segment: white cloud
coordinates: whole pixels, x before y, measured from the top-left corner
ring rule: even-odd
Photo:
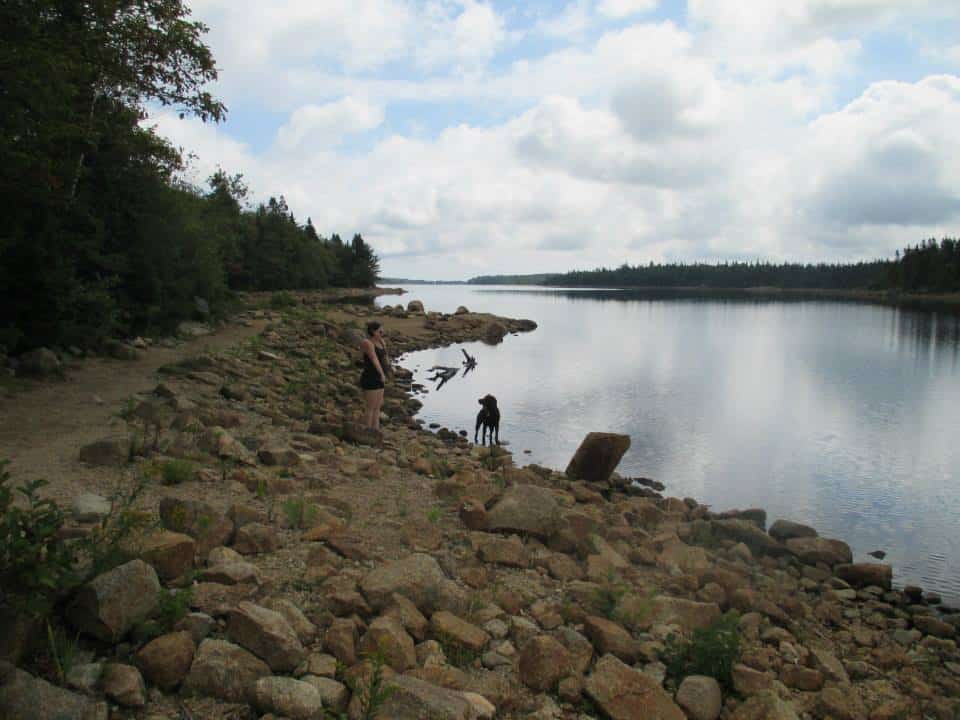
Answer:
[[[424,39],[415,52],[419,62],[429,68],[451,65],[459,69],[469,69],[481,66],[493,56],[506,37],[503,21],[490,5],[476,0],[462,0],[462,7],[450,8],[440,3],[432,4],[421,29],[421,35]]]
[[[299,150],[309,152],[311,148],[323,148],[336,146],[345,135],[366,131],[377,127],[382,123],[384,116],[383,109],[370,103],[365,100],[348,97],[323,105],[307,105],[297,109],[292,113],[288,122],[278,130],[277,143],[279,148],[287,152]]]
[[[944,75],[913,83],[875,83],[842,108],[835,105],[839,77],[864,61],[860,47],[868,30],[940,11],[934,3],[885,0],[799,0],[793,3],[689,0],[690,23],[629,21],[596,37],[610,22],[653,7],[647,0],[572,0],[550,17],[517,10],[498,15],[492,3],[476,0],[359,0],[373,18],[360,17],[341,0],[315,4],[291,0],[234,10],[223,0],[194,0],[193,5],[214,26],[226,88],[248,111],[266,105],[283,118],[274,136],[249,145],[235,140],[232,126],[213,127],[160,114],[159,131],[200,155],[201,179],[218,166],[244,173],[258,199],[282,192],[299,219],[311,216],[319,232],[362,233],[381,254],[386,274],[454,278],[489,272],[532,272],[655,260],[752,258],[826,260],[890,255],[894,248],[946,230],[959,219],[955,188],[960,187],[960,148],[950,129],[960,126],[960,79]],[[462,114],[438,124],[434,102],[459,107]],[[524,42],[551,51],[526,55]],[[472,108],[488,110],[482,122]]]
[[[814,157],[831,160],[815,170],[809,192],[807,208],[813,222],[823,222],[843,228],[880,225],[938,227],[960,219],[960,168],[951,160],[960,154],[960,141],[954,129],[960,126],[960,78],[949,76],[933,76],[914,84],[891,82],[875,83],[860,97],[838,112],[820,117],[812,126],[808,148]]]
[[[658,6],[658,0],[601,0],[597,7],[597,11],[604,16],[618,19],[653,10]]]

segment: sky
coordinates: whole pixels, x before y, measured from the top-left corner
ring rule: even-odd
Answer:
[[[519,2],[481,0],[187,0],[193,19],[204,22],[220,76],[210,89],[230,110],[220,125],[179,117],[175,109],[154,108],[148,123],[193,157],[187,178],[199,185],[218,168],[245,176],[254,203],[282,194],[301,224],[309,217],[321,235],[361,233],[380,257],[383,276],[458,281],[482,274],[558,272],[642,263],[746,260],[842,262],[892,257],[896,249],[960,230],[960,0],[550,0]]]

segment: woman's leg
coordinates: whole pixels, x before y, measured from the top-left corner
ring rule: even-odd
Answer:
[[[372,392],[375,396],[375,405],[372,411],[372,418],[371,416],[372,423],[371,427],[378,430],[380,426],[380,411],[382,407],[384,398],[384,388]]]
[[[364,426],[373,428],[377,427],[374,423],[379,414],[378,399],[379,394],[381,403],[383,390],[364,390],[365,405],[364,418]]]

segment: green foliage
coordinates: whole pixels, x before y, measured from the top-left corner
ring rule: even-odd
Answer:
[[[17,490],[26,501],[26,507],[14,506],[14,494],[9,486],[10,476],[6,469],[8,461],[0,461],[0,602],[20,612],[43,616],[50,612],[60,593],[76,584],[79,579],[75,566],[75,553],[60,537],[59,533],[64,521],[63,513],[54,501],[39,498],[38,492],[46,483],[40,480],[24,483]]]
[[[214,317],[224,314],[232,304],[232,290],[320,288],[333,284],[371,285],[378,269],[376,256],[358,235],[350,246],[319,237],[310,221],[298,224],[281,196],[251,211],[243,178],[220,170],[209,179],[209,192],[175,179],[185,166],[180,151],[142,124],[147,104],[171,106],[205,120],[220,121],[226,108],[204,88],[217,77],[215,61],[202,39],[208,28],[191,19],[184,0],[144,0],[140,2],[66,3],[49,0],[8,0],[0,5],[0,25],[6,29],[0,53],[0,201],[5,209],[4,228],[0,235],[0,341],[12,354],[40,345],[96,347],[107,337],[173,331],[181,320],[207,314],[195,298],[203,299]]]
[[[596,589],[591,600],[591,610],[597,615],[613,620],[616,614],[616,610],[621,600],[629,590],[629,586],[622,582],[611,572],[607,577],[606,582]]]
[[[282,503],[282,510],[287,521],[290,527],[297,529],[304,529],[310,526],[315,519],[318,513],[318,509],[314,504],[307,502],[303,496],[289,498]]]
[[[63,628],[59,627],[55,630],[48,620],[46,627],[48,645],[47,650],[56,675],[57,682],[62,686],[66,686],[66,678],[77,659],[79,648],[79,632],[71,637]]]
[[[432,506],[429,511],[428,509],[427,516],[428,521],[436,525],[440,520],[442,516],[442,509],[438,506]]]
[[[123,548],[124,542],[136,530],[144,527],[147,521],[143,515],[132,510],[132,505],[143,489],[145,481],[142,477],[126,494],[117,493],[112,500],[112,511],[85,537],[70,543],[60,537],[65,518],[59,506],[51,500],[40,498],[38,492],[47,483],[42,480],[26,482],[17,489],[26,501],[26,508],[13,505],[13,493],[9,486],[10,476],[5,469],[8,461],[0,461],[0,602],[16,610],[42,617],[49,613],[58,599],[89,579],[129,559],[129,555]]]
[[[284,291],[279,292],[276,292],[271,296],[270,305],[272,309],[280,310],[296,306],[298,301],[288,292]]]
[[[436,640],[440,645],[448,662],[452,665],[461,669],[471,667],[479,657],[479,653],[465,646],[446,633],[440,633],[435,636]]]
[[[739,615],[735,611],[730,611],[719,618],[708,627],[695,630],[691,639],[687,641],[678,641],[674,635],[668,638],[665,654],[665,660],[667,667],[667,676],[676,687],[687,675],[705,675],[713,677],[723,686],[727,688],[732,687],[731,672],[740,655],[740,640],[738,632]]]
[[[160,468],[162,483],[167,486],[178,485],[191,480],[195,477],[196,472],[196,468],[190,461],[179,459],[165,461]]]
[[[371,668],[369,676],[365,681],[354,681],[345,675],[344,669],[338,661],[338,676],[343,678],[359,702],[359,720],[375,720],[386,702],[396,691],[396,687],[386,683],[383,676],[386,663],[386,654],[382,647],[365,655],[365,659],[369,661]],[[336,720],[346,720],[347,714],[324,708],[326,717]]]
[[[172,589],[161,589],[158,595],[158,605],[155,616],[139,624],[134,631],[135,636],[141,641],[146,642],[162,635],[172,632],[176,625],[189,611],[193,596],[193,591],[191,586],[180,590]]]

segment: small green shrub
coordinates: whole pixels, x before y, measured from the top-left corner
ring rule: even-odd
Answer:
[[[359,698],[359,720],[375,720],[378,716],[382,707],[386,702],[396,691],[396,687],[385,683],[383,670],[386,663],[386,654],[382,647],[377,650],[366,655],[366,659],[370,661],[372,670],[368,679],[360,682],[352,681],[346,676],[342,666],[338,661],[338,676],[342,678],[350,688],[354,697]],[[334,720],[346,720],[347,714],[324,708],[325,716]]]
[[[591,599],[591,609],[597,615],[613,620],[615,619],[616,609],[621,600],[628,591],[630,587],[623,583],[611,572],[607,577],[606,582],[595,590]]]
[[[436,524],[440,521],[442,514],[441,508],[438,506],[433,506],[427,513],[427,518],[430,523]]]
[[[64,522],[64,516],[58,505],[51,500],[39,498],[38,492],[46,483],[40,480],[25,483],[16,489],[26,500],[26,507],[14,506],[14,493],[8,485],[10,476],[6,469],[8,461],[2,460],[0,464],[0,602],[17,611],[41,617],[49,613],[59,594],[76,585],[80,580],[74,567],[76,558],[72,548],[61,539],[59,532]]]
[[[281,310],[293,307],[297,305],[297,301],[292,294],[286,291],[274,292],[270,300],[270,305],[272,309]]]
[[[79,632],[72,637],[62,628],[54,629],[48,620],[46,626],[48,645],[47,649],[58,683],[62,686],[66,686],[66,678],[77,659],[79,650]]]
[[[162,483],[168,486],[179,485],[194,479],[196,472],[195,466],[189,461],[181,459],[175,459],[164,462],[160,468]]]
[[[317,517],[318,511],[316,505],[307,502],[305,498],[301,497],[289,498],[283,502],[282,509],[285,516],[290,527],[296,529],[304,529],[310,526]]]
[[[713,677],[723,686],[727,688],[732,687],[731,672],[740,655],[740,640],[738,632],[739,615],[735,611],[730,611],[719,618],[708,627],[695,630],[689,641],[678,641],[674,636],[668,637],[665,652],[665,659],[667,667],[667,676],[675,686],[679,685],[683,678],[690,675],[705,675]]]
[[[191,586],[180,590],[170,589],[161,589],[158,595],[158,605],[155,616],[141,623],[135,628],[134,633],[138,640],[145,642],[165,634],[172,632],[177,623],[188,613],[193,597],[193,591]]]

